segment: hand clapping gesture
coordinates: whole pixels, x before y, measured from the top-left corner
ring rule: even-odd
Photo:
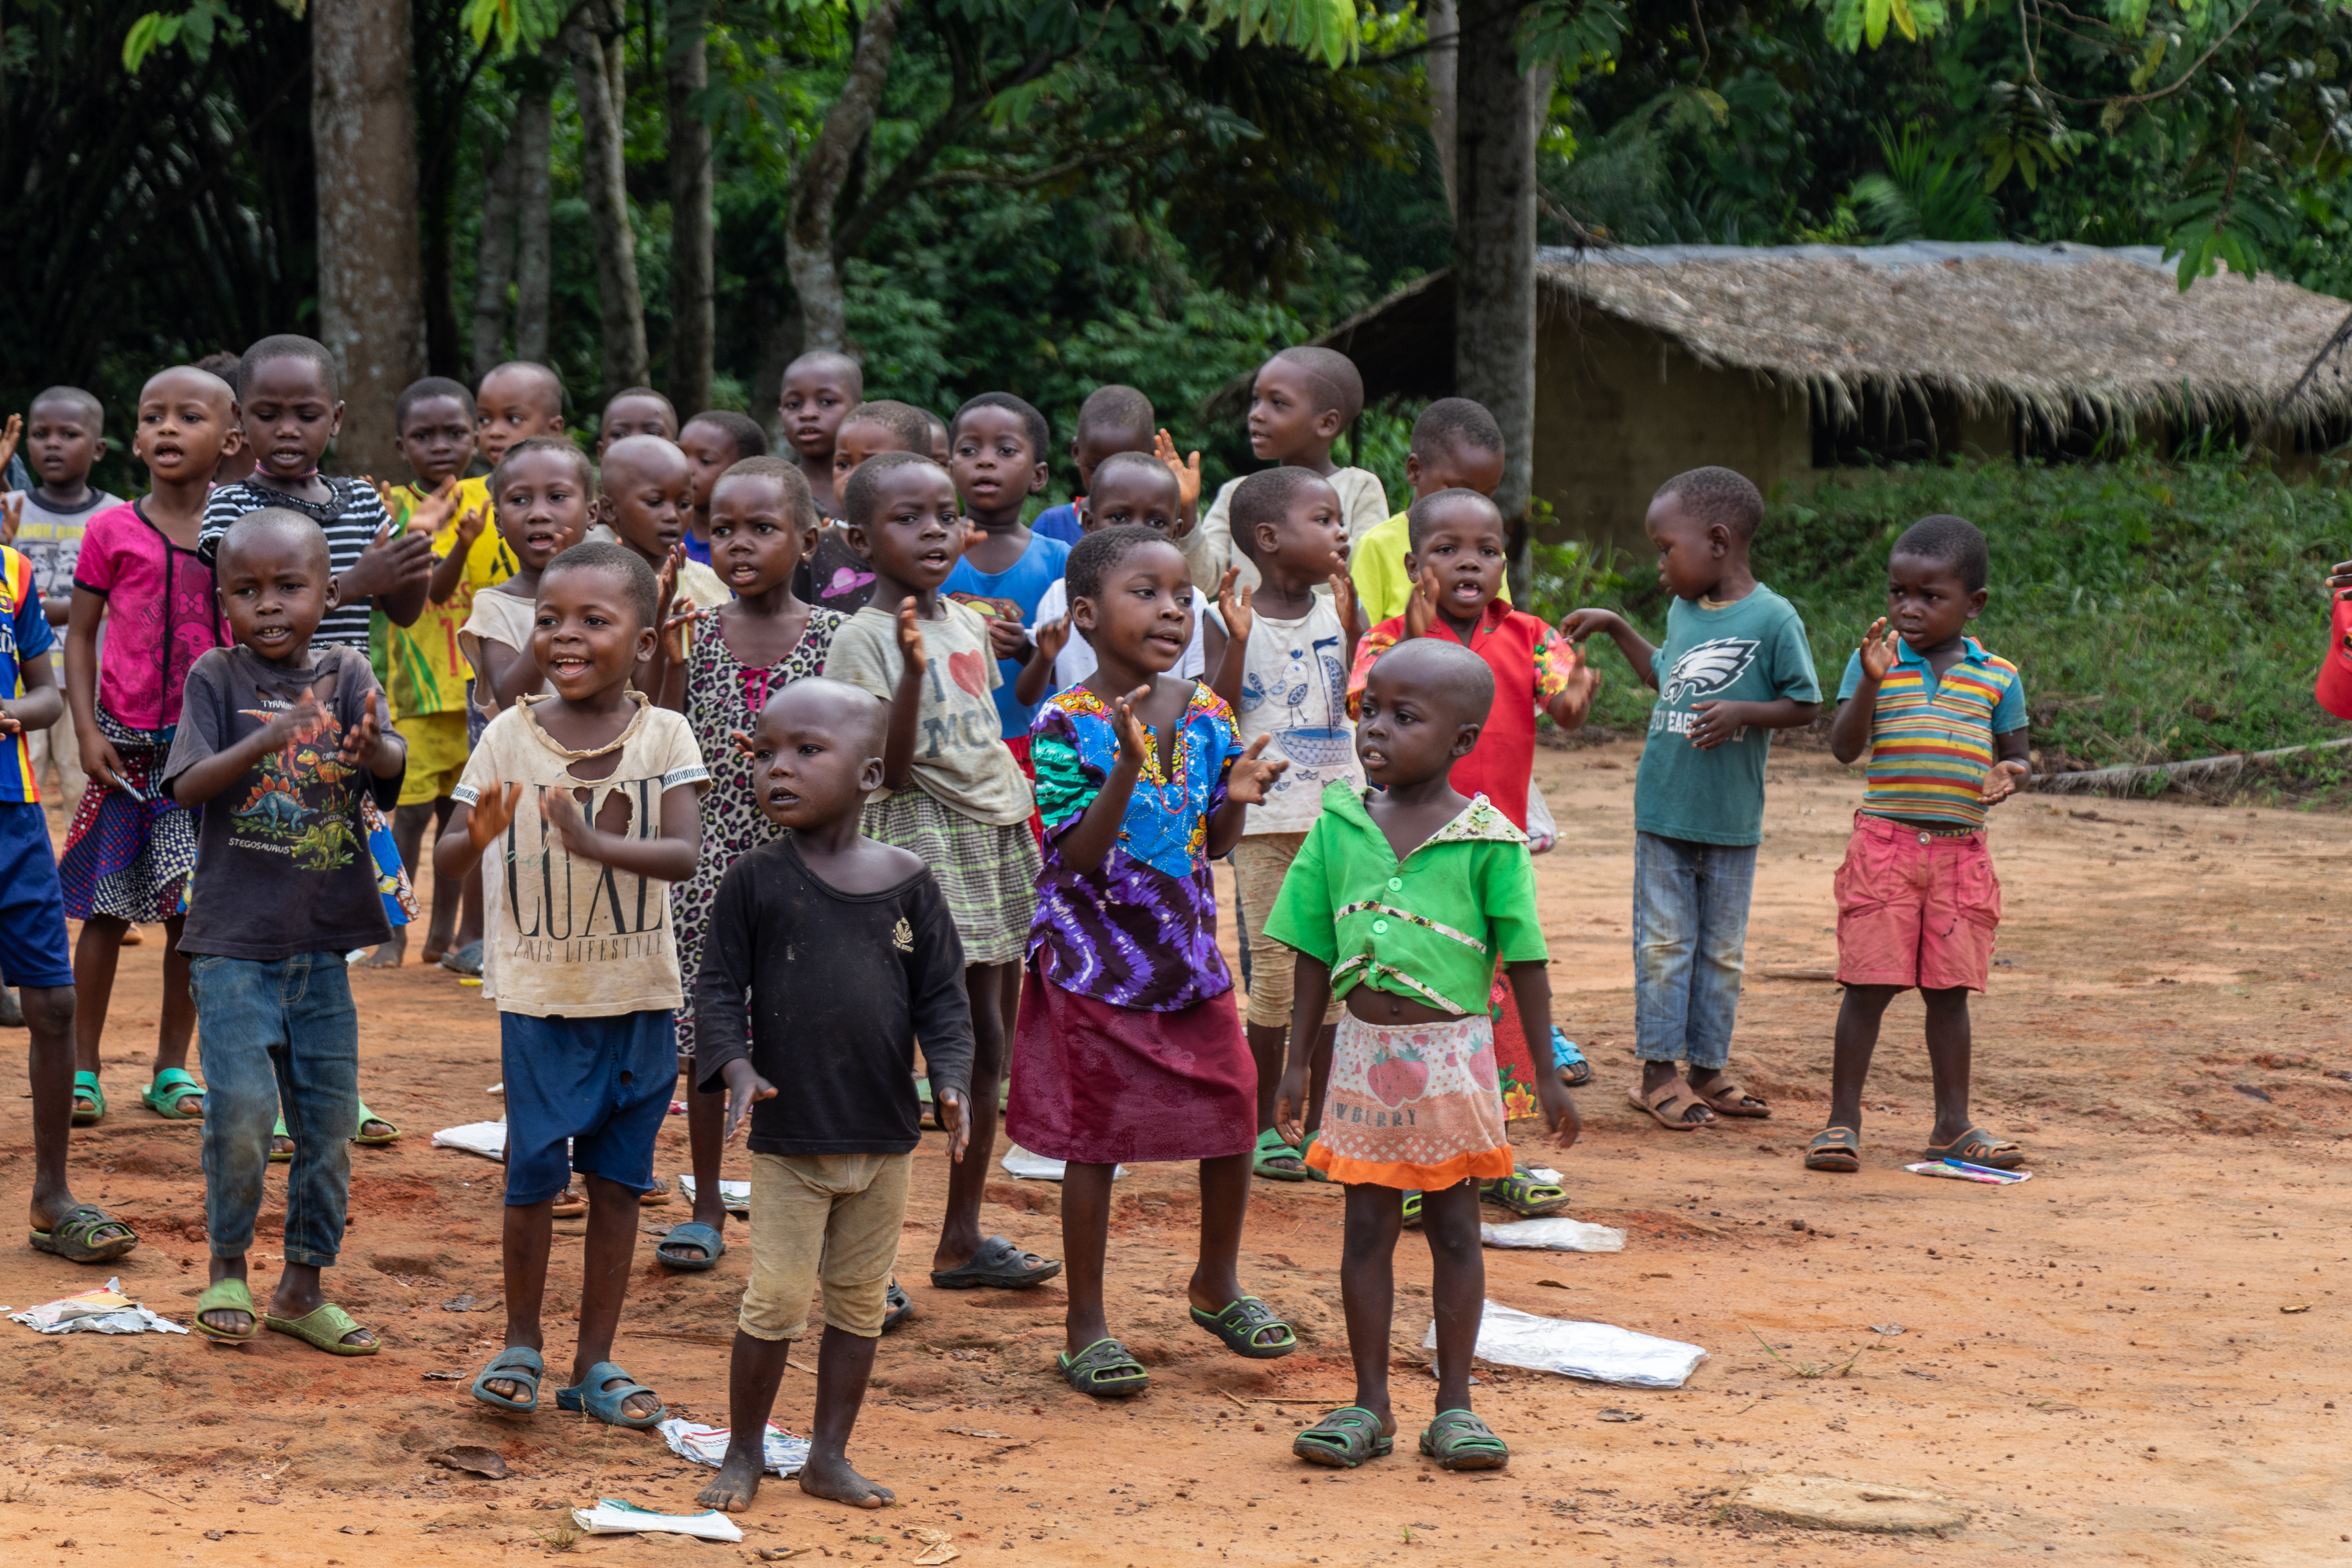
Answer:
[[[1246,642],[1254,626],[1253,591],[1249,586],[1238,584],[1238,568],[1229,566],[1223,573],[1217,588],[1215,600],[1229,642]]]
[[[1427,635],[1436,617],[1440,585],[1436,568],[1432,565],[1424,568],[1417,580],[1404,613],[1401,640],[1408,640]]]
[[[918,675],[927,673],[929,662],[919,616],[917,600],[911,595],[903,599],[898,614],[898,642],[909,670]]]
[[[1263,760],[1260,756],[1274,737],[1261,734],[1231,766],[1227,783],[1227,797],[1229,801],[1248,805],[1263,804],[1268,789],[1290,765],[1288,759]]]
[[[1136,709],[1150,696],[1152,688],[1139,686],[1113,702],[1112,723],[1120,743],[1116,766],[1127,768],[1132,774],[1140,775],[1150,771],[1153,758],[1153,738]]]
[[[494,780],[468,811],[467,828],[469,843],[478,855],[504,834],[514,819],[523,786],[520,783],[499,784]]]
[[[339,761],[346,767],[372,770],[383,742],[383,725],[379,716],[379,693],[372,690],[365,695],[362,713],[358,722],[345,732],[339,749]],[[310,702],[315,710],[316,702],[313,697]]]
[[[989,616],[987,627],[992,656],[999,659],[1025,659],[1030,641],[1029,634],[1020,622],[997,616]]]
[[[1895,634],[1890,631],[1888,620],[1883,616],[1875,620],[1867,631],[1858,651],[1864,678],[1874,683],[1883,681],[1892,670],[1896,661]]]
[[[1071,632],[1070,617],[1066,614],[1036,626],[1034,636],[1034,642],[1037,652],[1051,665],[1067,644]]]
[[[1161,428],[1156,434],[1152,455],[1171,468],[1178,482],[1180,497],[1180,515],[1171,539],[1181,540],[1192,530],[1189,520],[1197,516],[1197,507],[1202,486],[1200,453],[1196,450],[1180,459],[1176,446],[1167,429]]]

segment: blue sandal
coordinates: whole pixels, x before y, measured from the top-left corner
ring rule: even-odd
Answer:
[[[474,1381],[471,1391],[474,1397],[496,1409],[517,1414],[533,1414],[538,1408],[538,1386],[544,1374],[544,1362],[540,1352],[526,1347],[509,1347],[500,1352]],[[509,1381],[528,1385],[528,1400],[515,1400],[486,1387],[489,1381]]]
[[[675,1271],[698,1272],[711,1269],[725,1254],[726,1245],[718,1228],[690,1219],[672,1227],[656,1245],[656,1259],[663,1266]],[[675,1253],[670,1250],[674,1247],[699,1247],[702,1257]]]
[[[628,1415],[624,1407],[625,1401],[640,1393],[657,1398],[654,1390],[634,1381],[625,1371],[612,1362],[601,1362],[591,1367],[582,1384],[557,1391],[556,1398],[559,1410],[584,1413],[609,1426],[639,1430],[653,1428],[667,1414],[667,1406],[659,1405],[651,1413],[641,1416]],[[623,1386],[608,1389],[603,1385],[614,1379],[622,1380]]]

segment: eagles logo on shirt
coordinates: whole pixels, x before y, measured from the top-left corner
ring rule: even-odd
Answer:
[[[1756,640],[1746,638],[1718,638],[1700,644],[1685,652],[1675,662],[1660,691],[1661,703],[1670,704],[1722,691],[1729,687],[1752,665],[1760,644]]]

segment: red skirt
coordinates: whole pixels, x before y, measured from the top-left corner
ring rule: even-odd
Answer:
[[[1011,1090],[1005,1121],[1008,1135],[1024,1149],[1050,1158],[1082,1163],[1204,1160],[1249,1152],[1255,1146],[1256,1072],[1230,990],[1181,1010],[1159,1012],[1123,1007],[1064,990],[1045,980],[1033,963],[1024,977],[1011,1063]]]

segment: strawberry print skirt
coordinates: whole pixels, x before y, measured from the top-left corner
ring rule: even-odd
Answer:
[[[1507,1134],[1491,1018],[1481,1013],[1444,1024],[1372,1025],[1347,1013],[1339,1021],[1328,1098],[1320,1129],[1304,1158],[1336,1182],[1413,1190],[1441,1188],[1467,1179],[1496,1180],[1512,1174],[1513,1154]]]

